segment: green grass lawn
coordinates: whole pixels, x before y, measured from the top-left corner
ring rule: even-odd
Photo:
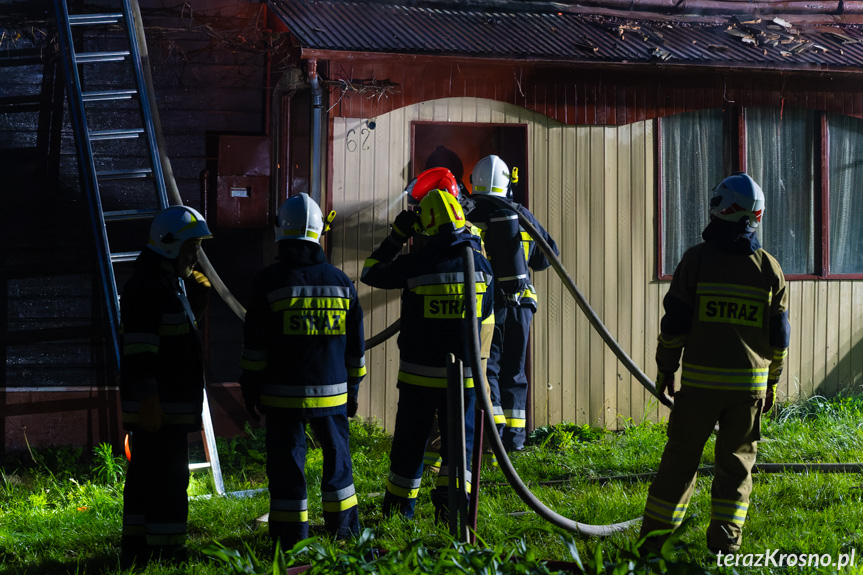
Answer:
[[[426,473],[414,520],[382,516],[380,506],[388,465],[389,437],[372,422],[353,421],[350,428],[361,521],[371,539],[334,543],[322,536],[319,497],[321,450],[310,450],[307,468],[312,533],[321,537],[315,548],[287,559],[295,564],[340,560],[342,566],[329,572],[364,572],[359,566],[372,548],[392,550],[391,562],[401,561],[406,573],[540,573],[544,570],[514,570],[512,556],[559,561],[573,561],[571,546],[575,546],[589,573],[599,572],[596,551],[601,552],[609,572],[630,573],[623,559],[638,537],[638,527],[602,540],[573,536],[544,522],[520,501],[497,468],[482,471],[477,547],[455,547],[445,529],[435,525],[428,493],[434,479]],[[118,573],[124,461],[101,448],[92,453],[66,448],[7,456],[0,467],[0,573]],[[629,520],[642,514],[650,477],[613,477],[649,473],[657,467],[665,439],[665,424],[631,423],[620,433],[567,424],[535,430],[527,449],[512,459],[517,470],[541,501],[562,515],[584,523],[605,524]],[[834,558],[854,552],[857,565],[863,566],[863,482],[859,474],[800,473],[756,474],[742,553],[829,554]],[[827,463],[863,461],[863,395],[826,400],[818,398],[780,408],[764,421],[758,463],[800,462]],[[208,474],[199,472],[192,477],[189,522],[191,560],[177,567],[151,564],[139,573],[230,573],[228,564],[203,552],[215,543],[259,559],[269,569],[273,559],[266,531],[255,520],[269,510],[267,493],[245,498],[199,497],[212,494]],[[731,568],[718,569],[703,545],[710,506],[710,474],[701,473],[691,505],[675,563],[634,562],[634,572],[696,572],[696,564],[713,573],[733,573]],[[263,430],[247,438],[218,442],[228,492],[266,488]],[[738,573],[831,573],[827,567],[760,568],[738,565]],[[438,570],[410,570],[406,554],[421,562],[434,555]],[[712,440],[705,448],[703,465],[712,465]],[[846,567],[841,573],[863,573],[862,567]],[[458,560],[473,568],[457,569]]]

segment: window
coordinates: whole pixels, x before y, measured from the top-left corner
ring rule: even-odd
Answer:
[[[714,152],[722,149],[722,113],[718,110],[704,110],[665,118],[662,122],[661,155],[663,159],[661,178],[663,194],[661,211],[662,235],[664,239],[662,269],[668,275],[672,274],[685,251],[700,240],[700,235],[707,223],[707,206],[712,188],[723,178],[722,155]]]
[[[707,223],[707,207],[711,190],[722,178],[736,170],[744,169],[764,190],[766,201],[765,215],[758,233],[764,248],[777,257],[785,273],[792,279],[841,276],[863,276],[863,120],[845,116],[824,114],[810,110],[766,107],[750,107],[743,110],[703,110],[662,118],[660,124],[661,197],[660,208],[660,277],[670,278],[685,249],[701,241],[700,235]]]
[[[746,108],[745,115],[746,149],[746,172],[761,186],[765,196],[765,213],[759,231],[759,237],[765,249],[776,256],[787,275],[815,274],[814,251],[815,184],[814,179],[814,142],[816,134],[814,112],[801,110],[786,110],[782,114],[778,108]]]
[[[829,115],[827,119],[829,159],[829,233],[830,273],[835,274],[863,274],[863,154],[863,121],[852,117]]]

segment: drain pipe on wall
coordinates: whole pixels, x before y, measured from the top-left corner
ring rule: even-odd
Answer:
[[[308,59],[308,73],[312,99],[311,108],[311,152],[310,197],[322,206],[322,198],[321,189],[322,183],[320,158],[322,145],[322,100],[323,93],[317,72],[317,59]]]

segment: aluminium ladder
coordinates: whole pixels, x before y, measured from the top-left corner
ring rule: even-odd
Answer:
[[[68,99],[69,116],[73,130],[82,191],[88,203],[96,248],[115,366],[119,370],[121,353],[120,340],[119,296],[114,264],[135,261],[140,251],[112,251],[109,236],[121,244],[125,230],[115,228],[125,222],[146,223],[169,205],[150,103],[149,88],[136,30],[137,5],[133,13],[132,0],[119,0],[121,10],[108,13],[90,13],[70,14],[66,0],[54,0]],[[203,410],[203,436],[207,463],[191,464],[190,469],[211,468],[216,492],[221,496],[225,493],[207,396],[205,388]],[[76,40],[82,41],[73,31],[102,27],[99,31],[115,30],[117,25],[123,31],[120,48],[106,51],[76,51]],[[112,195],[105,192],[112,182],[124,182],[123,190]],[[112,126],[120,117],[134,125],[120,128]],[[92,77],[85,70],[92,73],[95,89],[85,89],[84,82]],[[119,155],[128,155],[125,166],[117,167]],[[109,235],[109,223],[116,233]],[[99,126],[100,121],[111,125]],[[108,85],[106,90],[98,82]]]

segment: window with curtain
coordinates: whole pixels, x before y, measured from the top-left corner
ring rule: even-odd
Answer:
[[[690,112],[662,118],[660,125],[661,198],[660,263],[662,277],[672,275],[685,250],[701,241],[701,233],[708,221],[707,208],[711,191],[721,179],[732,173],[732,166],[725,163],[740,158],[748,174],[764,189],[765,211],[758,234],[764,248],[778,259],[786,275],[814,277],[863,276],[863,119],[805,109],[758,106],[731,109],[724,112],[719,109]],[[824,221],[822,206],[827,206],[828,220]],[[741,131],[734,129],[740,119]],[[745,158],[739,153],[745,146]]]
[[[776,257],[786,274],[815,274],[815,141],[817,134],[814,112],[796,109],[782,111],[778,108],[754,107],[745,109],[746,149],[747,173],[762,187],[765,197],[765,211],[759,231],[759,236],[765,249]]]
[[[701,241],[700,235],[707,223],[707,212],[711,189],[723,178],[723,121],[721,109],[685,113],[663,118],[661,122],[662,194],[662,275],[672,275],[685,250]]]
[[[829,183],[829,252],[830,274],[856,274],[863,273],[863,155],[863,121],[848,116],[828,115]]]

